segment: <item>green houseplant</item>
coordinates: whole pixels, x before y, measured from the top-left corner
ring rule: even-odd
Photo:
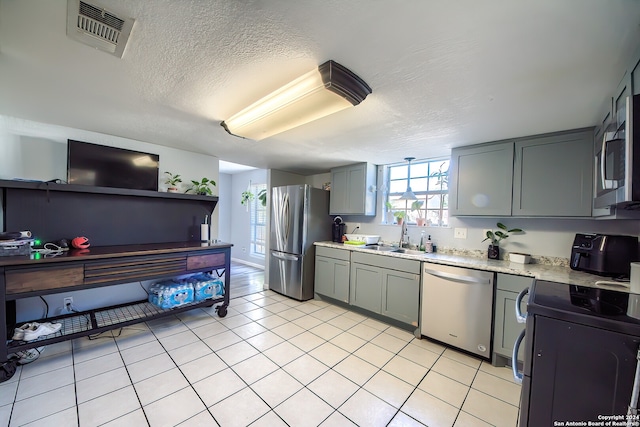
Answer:
[[[181,183],[183,181],[182,180],[179,174],[175,174],[175,175],[170,172],[166,171],[165,174],[167,176],[164,183],[168,185],[167,192],[171,192],[174,193],[178,192],[178,189],[177,184]]]
[[[191,191],[199,195],[207,195],[212,196],[213,194],[211,186],[216,186],[216,181],[212,180],[205,177],[201,179],[201,181],[192,180],[192,187],[186,190],[187,193]]]
[[[406,212],[404,211],[396,211],[395,213],[394,211],[394,216],[398,225],[401,225],[403,221],[406,216]]]
[[[500,253],[499,242],[509,237],[509,233],[519,233],[524,231],[522,229],[516,228],[509,229],[502,223],[498,222],[497,225],[498,230],[493,231],[488,229],[486,232],[486,237],[482,241],[490,240],[490,244],[488,248],[488,259],[499,259]]]
[[[424,205],[424,201],[419,200],[415,200],[412,204],[411,207],[412,212],[417,211],[417,215],[416,222],[418,226],[424,226],[426,221],[424,217],[423,216],[422,206]]]
[[[393,217],[394,219],[393,210],[393,206],[391,202],[387,201],[385,203],[386,213],[386,217],[385,217],[387,225],[388,224],[393,224]]]
[[[266,189],[262,189],[258,194],[257,197],[260,202],[262,206],[266,206],[267,198],[267,193]]]
[[[241,203],[242,205],[246,205],[255,198],[254,194],[250,191],[243,191],[241,195]]]

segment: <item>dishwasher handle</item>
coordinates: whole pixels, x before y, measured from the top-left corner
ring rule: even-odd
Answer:
[[[523,329],[516,340],[514,344],[512,355],[512,369],[515,383],[522,384],[523,380],[523,373],[519,372],[517,367],[518,361],[518,355],[520,346],[525,336],[526,329]]]
[[[435,270],[425,268],[424,271],[427,274],[446,279],[466,283],[473,284],[488,285],[492,284],[492,278],[477,277],[461,275]]]
[[[515,303],[515,309],[516,319],[518,323],[524,323],[526,322],[527,314],[523,314],[520,307],[523,299],[529,292],[529,288],[527,287],[520,292],[516,298]]]

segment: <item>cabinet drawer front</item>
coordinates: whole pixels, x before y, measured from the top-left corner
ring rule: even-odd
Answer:
[[[184,256],[158,257],[150,257],[110,260],[88,263],[85,264],[84,284],[97,284],[118,281],[133,281],[144,280],[148,278],[158,277],[182,274],[186,271],[186,257]]]
[[[225,253],[216,253],[214,254],[209,254],[188,256],[187,261],[187,270],[194,270],[206,268],[216,268],[224,267],[225,263]]]
[[[348,261],[350,260],[350,251],[343,249],[339,249],[331,248],[320,246],[316,246],[316,255],[336,259]]]
[[[84,271],[83,266],[73,266],[75,267],[48,268],[29,271],[29,270],[5,270],[6,288],[6,294],[16,294],[42,291],[79,285],[83,285]]]
[[[524,289],[532,286],[534,278],[530,277],[520,276],[500,273],[497,273],[496,280],[496,285],[497,289],[519,293]]]
[[[352,262],[355,262],[380,267],[385,269],[389,269],[407,272],[407,273],[420,274],[421,269],[420,265],[420,261],[400,258],[398,257],[384,255],[370,254],[358,252],[352,252]]]

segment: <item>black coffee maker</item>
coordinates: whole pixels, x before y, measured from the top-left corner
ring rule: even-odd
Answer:
[[[343,237],[345,233],[346,224],[345,224],[340,216],[335,216],[332,226],[332,241],[340,243],[343,242]]]

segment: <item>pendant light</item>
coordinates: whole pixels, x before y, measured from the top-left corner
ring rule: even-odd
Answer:
[[[400,200],[417,200],[418,198],[413,192],[410,185],[411,169],[411,161],[415,159],[415,157],[406,157],[405,159],[408,163],[407,187],[407,189],[406,190],[399,199]]]

